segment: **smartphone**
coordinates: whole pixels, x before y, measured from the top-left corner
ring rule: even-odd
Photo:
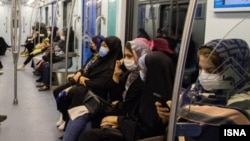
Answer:
[[[128,71],[127,70],[124,64],[122,64],[121,66],[120,64],[120,69],[124,72]]]
[[[163,105],[161,106],[164,107],[168,108],[169,112],[170,111],[170,107],[166,104],[166,100],[165,100],[161,97],[163,96],[157,93],[153,93],[153,96],[157,99],[155,100],[159,102]]]

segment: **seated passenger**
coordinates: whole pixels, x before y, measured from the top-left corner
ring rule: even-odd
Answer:
[[[85,69],[83,68],[89,69],[89,67],[91,67],[98,59],[100,57],[98,53],[101,46],[101,44],[104,38],[102,35],[98,35],[100,36],[94,36],[91,41],[90,50],[92,52],[92,56],[86,61],[86,65],[82,68]],[[69,87],[71,87],[70,80],[69,82],[58,87],[54,90],[54,95],[56,98],[59,93],[60,92],[65,89]],[[63,130],[64,128],[64,123],[65,123],[62,118],[62,114],[56,124],[59,128],[59,130]],[[74,75],[78,73],[77,72],[74,74],[69,74],[67,77],[67,79],[74,78]],[[78,71],[81,72],[81,70]]]
[[[177,66],[177,59],[179,58],[176,58],[176,55],[174,51],[170,46],[168,41],[162,38],[155,38],[153,41],[154,47],[153,45],[152,51],[160,51],[169,56],[173,61]]]
[[[150,51],[148,46],[144,43],[142,42],[138,42],[130,41],[132,42],[128,42],[125,48],[125,59],[123,60],[117,60],[117,61],[114,73],[113,72],[113,77],[110,77],[109,82],[107,84],[109,90],[109,99],[113,100],[118,99],[120,99],[120,102],[118,102],[116,107],[122,108],[123,103],[128,103],[132,108],[136,103],[137,97],[142,91],[142,83],[140,78],[139,75],[138,58],[142,55],[147,53]],[[83,122],[88,123],[88,122],[92,124],[92,127],[99,127],[100,121],[104,115],[99,115],[94,117],[90,115],[92,114],[87,113],[84,116],[85,118],[81,125],[79,125],[79,118],[75,119],[70,119],[65,132],[64,136],[64,140],[67,141],[76,141],[81,132],[83,132],[87,130],[83,125]],[[121,77],[125,79],[120,81],[120,77],[122,74],[121,65],[125,65],[124,66],[123,72],[126,67],[128,71]],[[121,113],[126,111],[120,111],[120,109],[116,109],[117,110],[115,111]],[[123,99],[122,100],[122,95],[124,95]],[[128,98],[125,98],[125,94],[126,96]],[[78,127],[81,126],[82,128]],[[75,125],[77,124],[78,126]]]
[[[42,53],[43,52],[49,47],[50,47],[50,40],[51,36],[50,35],[44,39],[43,39],[42,43],[40,43],[36,44],[35,49],[34,46],[34,41],[36,37],[37,39],[36,34],[34,34],[34,37],[29,39],[28,40],[26,43],[25,47],[27,48],[29,53],[28,56],[22,65],[18,66],[18,70],[24,70],[26,65],[31,61],[32,61],[32,60],[34,56],[38,56],[37,55]],[[34,67],[33,61],[30,67]],[[47,26],[47,30],[49,30],[52,28],[48,27]]]
[[[65,37],[67,34],[67,29],[65,28],[60,34],[60,40],[58,44],[59,45],[54,46],[53,49],[54,50],[52,58],[53,68],[54,69],[60,69],[65,68],[65,60],[66,42],[66,37]],[[46,62],[41,65],[43,65],[42,70],[42,76],[41,74],[42,83],[37,86],[39,91],[44,91],[49,90],[50,82],[50,53],[48,53],[47,56],[43,56],[43,60]],[[73,47],[74,47],[72,44],[73,36],[74,36],[72,32],[70,33],[71,37],[69,37],[70,41],[68,47],[69,47],[68,51],[73,51]],[[72,61],[71,58],[68,58],[68,67],[71,66]]]
[[[197,54],[199,61],[200,73],[197,82],[188,88],[183,94],[182,111],[189,109],[188,112],[184,112],[179,116],[186,119],[189,121],[193,121],[207,125],[206,127],[200,136],[195,138],[186,138],[186,140],[200,140],[204,141],[207,136],[213,136],[213,140],[219,141],[219,125],[230,124],[243,124],[250,125],[250,116],[246,114],[250,111],[250,88],[249,84],[250,80],[250,51],[246,41],[239,39],[226,39],[222,40],[216,39],[218,40],[213,40],[200,47]],[[159,102],[155,103],[159,115],[165,124],[168,121],[169,115],[167,108],[163,108]],[[226,111],[230,109],[231,111],[230,115],[226,115]],[[193,116],[187,116],[191,112]],[[213,116],[209,115],[213,111]],[[217,119],[222,116],[221,120]],[[169,100],[168,105],[171,105]],[[206,139],[211,140],[211,137]],[[207,118],[201,118],[205,116]],[[199,112],[196,111],[198,108]]]
[[[158,117],[154,104],[156,100],[152,93],[157,93],[161,95],[165,99],[170,101],[173,87],[175,71],[175,65],[169,57],[158,51],[155,51],[143,56],[139,58],[139,63],[140,67],[139,72],[140,79],[144,81],[142,92],[133,90],[134,85],[139,84],[139,80],[136,79],[129,87],[124,86],[127,91],[123,96],[125,100],[121,101],[122,103],[121,107],[120,112],[114,115],[104,117],[100,125],[103,128],[99,129],[92,129],[83,133],[80,137],[78,141],[86,141],[84,140],[98,141],[102,140],[109,141],[113,140],[120,141],[132,141],[158,135],[163,133],[165,129],[162,125]],[[131,51],[124,51],[127,52],[128,56],[132,56]],[[119,67],[116,67],[116,70],[114,74],[117,72]],[[135,56],[133,57],[137,58],[137,54],[133,56]],[[129,77],[127,80],[130,81]],[[133,44],[132,47],[133,50]]]
[[[51,31],[52,33],[52,28],[50,25],[48,28],[47,26],[47,33],[49,41],[49,45],[50,44],[53,46],[54,43],[59,41],[60,40],[60,36],[57,31],[58,31],[58,28],[57,27],[53,27],[54,29],[52,34]],[[50,48],[51,46],[45,50],[42,54],[36,55],[37,56],[33,57],[33,60],[35,67],[34,67],[36,70],[38,62],[42,60],[42,56],[50,53]],[[51,36],[52,38],[52,43],[51,40]]]
[[[121,43],[120,39],[114,36],[110,36],[105,38],[104,38],[101,44],[101,46],[98,53],[98,56],[94,55],[93,56],[86,64],[84,67],[73,75],[69,75],[69,79],[71,79],[71,83],[69,82],[58,87],[53,91],[54,95],[57,100],[57,108],[63,115],[63,120],[66,121],[69,119],[67,111],[70,105],[74,105],[76,103],[72,102],[72,97],[77,97],[76,99],[80,101],[81,101],[84,95],[84,91],[88,89],[92,91],[97,95],[101,96],[105,99],[107,98],[108,90],[107,92],[108,87],[106,83],[110,79],[111,79],[115,64],[116,60],[122,58],[122,50]],[[69,94],[65,97],[60,99],[57,97],[63,97],[59,94],[63,93],[66,94],[65,88],[73,88],[68,91]],[[83,93],[79,93],[79,91],[81,92]],[[73,84],[72,82],[73,79]]]
[[[26,39],[24,44],[20,46],[23,46],[24,48],[23,52],[21,52],[21,56],[24,57],[28,56],[32,51],[34,47],[34,41],[37,36],[35,26],[32,26],[32,31],[31,35],[28,35]]]

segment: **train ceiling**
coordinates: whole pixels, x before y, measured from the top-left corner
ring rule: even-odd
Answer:
[[[4,4],[11,4],[12,0],[0,0],[0,4],[2,2]],[[20,0],[20,3],[23,4],[27,4],[28,1],[31,1],[29,0]],[[32,1],[36,1],[38,0],[34,0]]]

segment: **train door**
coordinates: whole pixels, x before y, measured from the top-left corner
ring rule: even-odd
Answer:
[[[188,5],[187,3],[185,4],[181,4],[173,6],[172,11],[172,15],[170,20],[171,5],[162,5],[160,8],[160,23],[159,28],[162,28],[166,33],[164,34],[171,34],[166,36],[168,36],[178,38],[182,33],[185,21],[186,14]],[[168,31],[169,30],[171,31]]]
[[[33,10],[33,7],[27,6],[22,6],[21,9],[22,7],[21,11],[22,9],[21,13],[22,19],[22,33],[21,42],[24,43],[28,34],[29,36],[31,33],[31,28],[30,24],[34,24],[35,20],[34,16],[33,18],[31,17],[36,15],[32,14],[25,14],[27,13],[31,13],[35,11],[35,10]],[[36,11],[40,11],[41,10],[36,10]]]
[[[82,21],[83,29],[82,33],[83,37],[82,47],[82,65],[84,65],[87,60],[92,54],[89,47],[90,45],[91,36],[92,37],[94,36],[96,31],[95,28],[96,23],[95,22],[97,15],[97,1],[95,0],[84,0],[83,5],[83,9],[82,13],[83,16]]]
[[[116,35],[116,26],[117,10],[117,0],[108,0],[108,20],[107,25],[108,23],[107,28],[107,34],[110,35]]]
[[[7,14],[2,14],[4,15],[0,16],[0,26],[1,24],[0,36],[4,38],[6,42],[10,45],[10,15],[6,13],[10,13],[10,7],[2,4],[1,6],[0,4],[0,13],[5,13]]]
[[[66,0],[63,4],[63,27],[67,27],[69,14],[70,13],[71,3],[67,1]]]

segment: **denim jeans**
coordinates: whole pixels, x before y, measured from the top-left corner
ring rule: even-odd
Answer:
[[[65,133],[64,133],[63,137],[63,141],[77,141],[79,136],[82,132],[91,128],[91,124],[89,124],[89,114],[85,114],[73,120],[70,119],[68,122]]]

